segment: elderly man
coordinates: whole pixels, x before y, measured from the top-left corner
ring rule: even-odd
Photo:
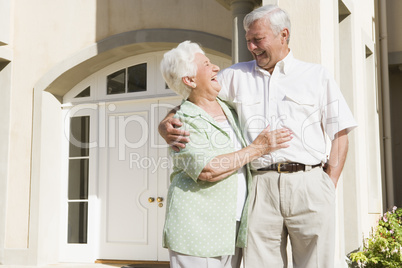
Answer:
[[[234,65],[220,72],[218,79],[222,87],[219,97],[237,110],[241,127],[247,142],[250,143],[269,124],[272,130],[285,127],[292,131],[293,138],[288,147],[265,155],[252,162],[253,178],[253,189],[250,194],[248,243],[244,253],[244,263],[246,268],[272,267],[287,267],[286,247],[288,236],[291,240],[293,264],[295,268],[309,267],[326,268],[334,267],[335,227],[335,190],[346,158],[348,147],[348,133],[357,125],[333,77],[320,65],[303,62],[295,59],[288,45],[290,36],[290,21],[286,12],[275,5],[267,5],[253,11],[245,17],[244,22],[248,47],[255,60]],[[167,142],[178,148],[183,148],[188,140],[187,133],[175,130],[172,125],[181,124],[168,116],[160,125],[160,132]],[[332,145],[328,161],[326,155],[326,135],[330,139]]]

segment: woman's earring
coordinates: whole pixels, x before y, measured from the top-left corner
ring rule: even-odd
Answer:
[[[191,83],[192,88],[196,88],[196,83],[194,82]]]

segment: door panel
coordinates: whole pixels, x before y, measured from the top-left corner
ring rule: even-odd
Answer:
[[[106,213],[107,223],[107,241],[111,242],[116,241],[132,243],[147,243],[147,228],[146,219],[148,219],[148,211],[147,204],[142,204],[140,198],[142,193],[149,190],[149,177],[146,169],[142,169],[130,163],[131,155],[137,155],[148,156],[149,152],[147,146],[143,146],[138,148],[130,148],[122,146],[121,131],[115,137],[117,146],[108,149],[108,157],[107,198],[107,209]],[[138,122],[133,121],[129,123],[130,118],[137,117],[148,119],[148,114],[143,112],[118,115],[119,131],[124,130],[125,139],[130,145],[140,139],[142,134],[147,131],[138,126]],[[111,114],[109,118],[117,115]],[[120,127],[123,123],[124,128]],[[132,227],[135,222],[135,228]]]
[[[157,174],[151,172],[146,167],[148,159],[156,158],[156,151],[150,148],[148,141],[151,126],[149,124],[151,114],[150,109],[151,102],[144,102],[132,104],[118,104],[115,109],[107,114],[106,130],[106,147],[101,149],[100,158],[100,190],[101,212],[101,235],[99,259],[149,260],[157,260],[157,236],[156,232],[157,214],[157,203],[148,203],[148,197],[157,196]]]

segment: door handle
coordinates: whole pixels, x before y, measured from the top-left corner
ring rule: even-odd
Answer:
[[[159,204],[158,203],[159,207],[163,207],[163,206],[162,202],[164,201],[163,197],[157,197],[157,199],[156,199]],[[155,200],[155,198],[153,197],[149,197],[148,200],[149,203],[153,203]]]
[[[164,199],[163,197],[157,197],[158,206],[161,207],[163,207],[163,203],[161,203],[165,200]]]

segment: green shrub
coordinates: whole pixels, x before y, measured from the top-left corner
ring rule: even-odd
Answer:
[[[362,250],[350,253],[348,257],[350,261],[349,263],[350,267],[380,268],[384,267],[391,268],[398,268],[402,267],[402,208],[398,208],[394,206],[392,210],[387,212],[379,218],[377,227],[373,229],[368,238],[364,239],[363,248]]]

